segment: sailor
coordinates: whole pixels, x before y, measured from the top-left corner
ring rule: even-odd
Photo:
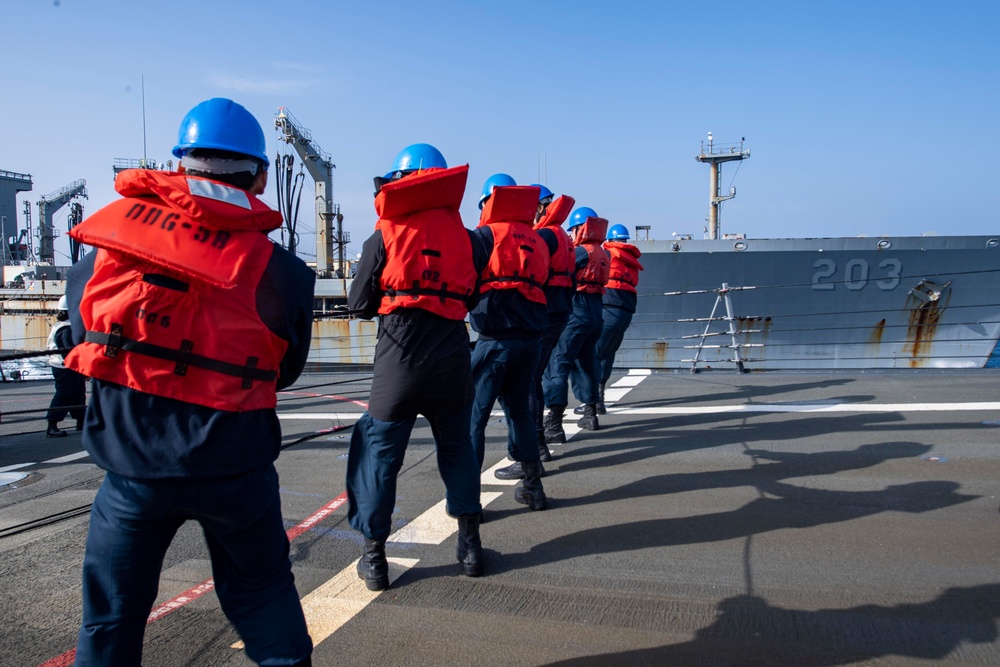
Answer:
[[[542,470],[533,417],[529,400],[540,353],[540,336],[547,322],[544,286],[549,270],[549,257],[556,248],[554,239],[551,246],[532,228],[540,197],[540,189],[535,186],[495,185],[500,182],[513,184],[513,179],[503,173],[487,178],[480,201],[481,212],[480,223],[474,234],[489,259],[480,276],[480,302],[470,313],[470,326],[480,334],[471,358],[475,394],[471,424],[471,436],[481,469],[485,454],[485,431],[495,400],[501,396],[509,427],[509,451],[515,463],[494,473],[501,479],[524,479],[515,486],[514,500],[534,510],[545,510],[547,501],[541,481]]]
[[[75,347],[66,360],[67,366],[92,378],[92,393],[82,443],[97,465],[108,471],[92,505],[83,569],[83,620],[76,651],[76,666],[141,665],[143,634],[156,595],[163,558],[177,530],[188,518],[199,522],[208,544],[216,592],[223,610],[243,640],[247,657],[261,665],[310,665],[312,646],[293,578],[274,462],[280,451],[281,432],[275,409],[277,391],[295,382],[305,363],[310,341],[315,274],[301,260],[271,242],[266,234],[282,225],[282,217],[257,198],[266,187],[268,161],[262,128],[246,108],[228,99],[214,98],[196,105],[183,119],[173,154],[181,159],[179,172],[136,169],[118,174],[115,187],[124,198],[103,208],[69,233],[75,240],[98,248],[69,270],[67,289]]]
[[[569,215],[575,203],[572,197],[565,195],[555,198],[554,193],[544,185],[532,184],[540,189],[539,203],[536,210],[534,228],[550,248],[554,246],[556,250],[550,257],[549,274],[545,284],[547,326],[540,338],[540,349],[539,362],[533,374],[529,405],[535,421],[536,437],[541,462],[549,462],[552,456],[545,440],[543,423],[544,403],[541,379],[554,347],[567,323],[572,304],[575,251],[572,241],[561,225]],[[494,472],[499,479],[519,478],[523,473],[516,464]],[[513,460],[513,442],[508,438],[508,456]]]
[[[76,431],[82,431],[85,413],[86,397],[86,377],[64,366],[64,358],[73,346],[67,301],[67,297],[63,294],[58,301],[56,323],[51,330],[47,342],[47,350],[53,351],[48,360],[55,382],[55,390],[46,417],[48,424],[46,436],[51,438],[68,436],[67,432],[59,429],[58,423],[69,414],[76,422]]]
[[[364,535],[364,546],[356,569],[370,591],[383,590],[389,585],[385,543],[391,532],[397,478],[417,415],[427,417],[436,442],[438,467],[446,489],[446,511],[458,521],[457,557],[466,576],[477,577],[485,571],[480,536],[480,467],[470,440],[470,414],[473,395],[470,367],[469,338],[464,319],[479,298],[476,288],[478,268],[485,265],[485,257],[474,258],[472,232],[464,227],[459,211],[468,175],[468,165],[448,168],[443,155],[430,144],[414,144],[401,150],[387,175],[375,178],[375,208],[379,217],[374,234],[366,241],[348,297],[350,307],[365,319],[380,317],[369,406],[354,427],[347,460],[348,517],[351,526]]]
[[[606,408],[604,403],[605,387],[610,377],[616,353],[630,324],[637,307],[637,286],[640,272],[643,268],[639,260],[641,253],[636,246],[628,243],[629,237],[628,230],[624,225],[616,224],[609,229],[608,238],[603,247],[610,253],[611,259],[608,282],[603,297],[603,319],[602,332],[597,344],[597,362],[601,371],[599,390],[599,398],[596,409],[598,415],[606,414]],[[581,405],[573,411],[577,414],[583,414],[585,406]]]
[[[571,213],[569,229],[575,246],[575,291],[572,298],[572,313],[554,349],[542,379],[545,404],[549,410],[544,419],[545,439],[547,443],[559,443],[567,441],[562,425],[563,413],[567,404],[569,377],[571,373],[585,407],[583,415],[577,422],[580,427],[589,430],[598,430],[599,424],[596,414],[599,377],[596,356],[596,344],[602,328],[602,306],[601,299],[608,277],[610,257],[601,244],[605,239],[608,222],[589,207],[580,207]]]

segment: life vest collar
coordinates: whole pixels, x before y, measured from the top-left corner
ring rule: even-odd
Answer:
[[[633,266],[638,266],[641,270],[641,265],[638,260],[641,255],[641,251],[634,245],[628,243],[617,241],[606,241],[603,246],[612,254],[612,261],[616,260],[621,261]]]
[[[550,203],[542,217],[534,226],[536,230],[546,227],[561,227],[572,211],[575,205],[575,199],[567,195],[562,195]]]
[[[466,187],[469,166],[467,164],[447,169],[434,168],[420,171],[384,185],[375,199],[375,208],[380,220],[396,218],[423,210],[438,209],[459,210]]]
[[[581,245],[585,243],[592,242],[602,243],[606,239],[609,220],[599,217],[588,217],[581,227],[580,231],[576,232],[575,241],[576,245]]]
[[[480,220],[480,226],[486,225],[498,222],[516,222],[531,225],[537,210],[540,190],[537,186],[501,186],[495,188],[484,206]]]
[[[213,229],[242,230],[268,232],[282,226],[282,216],[255,196],[244,190],[211,179],[187,175],[182,173],[140,169],[130,169],[119,173],[115,180],[115,188],[123,197],[132,198],[154,196],[160,199],[168,206],[194,223]]]

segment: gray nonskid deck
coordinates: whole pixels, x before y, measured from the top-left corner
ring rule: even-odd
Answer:
[[[454,538],[390,544],[389,555],[413,563],[389,589],[364,603],[332,595],[325,612],[345,615],[337,629],[315,647],[315,665],[943,665],[1000,665],[1000,538],[997,533],[1000,424],[1000,391],[995,370],[860,373],[656,374],[639,378],[602,421],[602,431],[579,433],[556,450],[544,481],[551,509],[534,514],[513,501],[512,486],[484,478],[483,495],[497,493],[481,531],[488,558],[486,577],[462,577],[454,560]],[[81,516],[0,539],[2,581],[0,665],[38,665],[73,648],[80,612],[79,579],[87,517]],[[90,502],[102,474],[86,458],[54,464],[79,452],[79,436],[46,440],[40,423],[5,418],[0,427],[0,469],[35,460],[26,484],[0,491],[0,530]],[[149,625],[144,665],[248,665],[211,592]],[[350,429],[317,436],[287,449],[278,461],[286,521],[291,529],[342,493]],[[351,567],[360,547],[342,504],[291,542],[300,596],[308,599]],[[365,401],[368,382],[320,386],[346,376],[307,376],[279,403],[286,443],[351,420],[363,408],[323,396]],[[420,524],[443,495],[428,427],[420,419],[402,470],[394,519],[399,530]],[[183,528],[166,559],[158,604],[171,599],[210,578],[207,553],[196,526]],[[48,403],[44,383],[0,384],[0,405]],[[487,467],[500,462],[505,452],[505,429],[498,416],[488,427]]]

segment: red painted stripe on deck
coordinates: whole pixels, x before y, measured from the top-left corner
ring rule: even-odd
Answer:
[[[327,398],[339,402],[352,403],[366,409],[368,408],[368,403],[366,402],[339,395],[328,394],[307,392],[283,391],[278,393],[281,395],[288,395],[321,398]]]
[[[214,582],[212,578],[207,580],[195,586],[154,608],[150,613],[147,625],[159,619],[197,599],[214,588]],[[345,491],[292,528],[286,531],[287,536],[290,541],[300,536],[339,508],[347,502],[347,493]],[[69,667],[75,661],[75,648],[41,664],[37,667]]]

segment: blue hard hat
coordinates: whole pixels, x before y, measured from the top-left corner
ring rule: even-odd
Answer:
[[[447,163],[442,153],[432,145],[424,143],[411,144],[398,153],[386,178],[390,178],[397,173],[404,174],[419,170],[434,168],[447,169]]]
[[[571,230],[585,223],[588,218],[593,217],[598,217],[598,215],[592,208],[586,207],[580,207],[572,212],[569,219],[570,223],[566,229]]]
[[[243,106],[227,98],[213,98],[199,104],[189,111],[180,124],[177,143],[172,152],[178,159],[194,149],[212,149],[229,151],[259,159],[265,164],[269,164],[263,130],[254,116]]]
[[[532,184],[532,187],[536,187],[540,188],[540,194],[539,201],[541,202],[547,199],[551,200],[554,196],[553,192],[545,186],[540,184]]]
[[[510,176],[503,173],[498,173],[489,177],[484,183],[481,196],[479,200],[479,208],[482,209],[486,201],[491,195],[494,188],[497,187],[516,186],[516,181]]]
[[[615,224],[608,230],[607,240],[628,240],[630,237],[627,228],[623,225],[619,224]]]

